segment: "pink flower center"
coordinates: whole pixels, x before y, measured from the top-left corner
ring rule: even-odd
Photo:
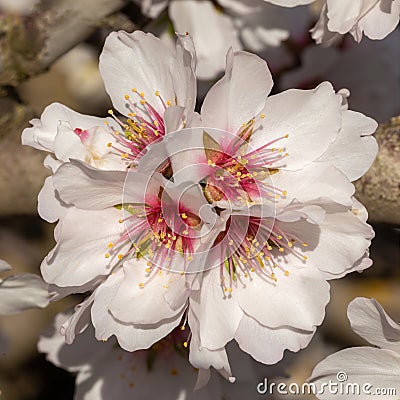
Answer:
[[[166,132],[163,116],[166,109],[172,104],[170,100],[165,101],[157,90],[155,93],[160,103],[158,108],[162,111],[158,111],[146,100],[143,92],[138,92],[135,88],[131,91],[140,98],[139,104],[134,102],[129,95],[125,96],[127,108],[129,109],[128,117],[125,122],[115,115],[113,111],[109,109],[109,113],[120,126],[122,128],[123,134],[118,130],[108,125],[109,131],[116,140],[118,145],[108,144],[108,146],[114,149],[121,157],[129,162],[129,166],[136,166],[139,160],[147,151],[147,146],[162,139]]]
[[[79,128],[75,128],[74,131],[74,132],[81,140],[83,144],[88,138],[89,136],[89,134],[88,130],[83,130]]]
[[[274,187],[268,180],[270,176],[280,170],[274,168],[274,164],[286,157],[289,154],[284,152],[284,148],[279,148],[273,147],[274,144],[287,138],[288,134],[267,143],[259,148],[249,151],[249,141],[253,132],[253,128],[255,121],[254,119],[243,126],[236,135],[231,135],[227,138],[222,138],[218,144],[214,144],[212,149],[208,147],[206,142],[210,140],[204,140],[205,144],[205,151],[207,158],[207,162],[210,168],[207,178],[207,185],[205,189],[205,195],[210,202],[217,201],[222,199],[234,202],[238,200],[244,205],[261,198],[266,199],[277,199],[282,196],[286,196],[286,191]]]
[[[273,281],[277,281],[274,270],[278,268],[282,270],[285,276],[289,276],[289,271],[283,268],[278,261],[278,256],[289,252],[304,262],[307,260],[307,257],[294,248],[301,243],[302,248],[309,245],[292,234],[287,234],[275,225],[273,219],[269,218],[250,217],[235,215],[230,217],[225,231],[221,233],[214,244],[214,246],[219,245],[221,249],[221,257],[220,272],[221,284],[225,292],[232,292],[233,281],[239,280],[245,286],[245,282],[241,278],[250,278],[253,273],[258,274]],[[225,276],[227,272],[229,276],[229,284],[227,287]]]
[[[119,248],[130,241],[132,245],[125,254],[120,253],[116,256],[121,260],[131,254],[138,258],[144,257],[148,260],[146,272],[150,274],[165,269],[171,269],[173,263],[174,268],[178,268],[178,264],[182,263],[181,272],[185,272],[188,262],[192,260],[195,249],[194,246],[197,239],[201,221],[199,217],[180,204],[176,206],[172,201],[164,201],[166,196],[162,196],[162,189],[159,196],[147,198],[145,206],[139,206],[128,204],[123,206],[129,216],[118,222],[125,223],[126,229],[117,242],[109,245],[110,251],[104,256],[108,258],[116,255]]]

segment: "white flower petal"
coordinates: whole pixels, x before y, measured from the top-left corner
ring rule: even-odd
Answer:
[[[220,275],[218,267],[206,272],[202,283],[199,296],[199,304],[197,308],[196,314],[199,321],[199,337],[201,346],[211,350],[216,350],[224,347],[227,343],[233,339],[243,314],[236,299],[236,290],[229,294],[225,293],[220,283]]]
[[[10,276],[0,281],[0,315],[7,315],[17,313],[32,308],[45,308],[49,303],[49,296],[46,283],[39,276],[32,274],[22,274]],[[8,270],[8,264],[3,261],[1,263],[2,271]]]
[[[367,172],[375,158],[378,150],[378,146],[375,139],[372,135],[375,131],[378,125],[375,120],[353,111],[347,110],[343,112],[342,125],[341,129],[335,141],[329,146],[327,150],[317,161],[320,162],[330,162],[345,174],[352,181],[354,181],[362,176]]]
[[[321,10],[320,18],[318,20],[315,26],[310,30],[311,36],[317,44],[322,44],[327,46],[336,44],[341,38],[341,35],[335,32],[330,31],[327,26],[328,23],[327,8],[326,4],[324,4]]]
[[[265,364],[274,364],[281,360],[285,350],[296,352],[308,345],[314,334],[314,332],[301,331],[290,328],[269,328],[260,324],[254,319],[244,314],[235,334],[235,339],[242,350],[248,353],[256,360]]]
[[[283,169],[296,170],[300,169],[323,154],[331,143],[336,139],[341,125],[341,97],[335,94],[332,85],[326,81],[313,90],[303,90],[293,89],[268,97],[264,110],[265,118],[260,120],[258,128],[251,137],[251,147],[258,148],[278,138],[283,138],[272,147],[283,148],[289,155],[276,164],[282,165]],[[274,164],[274,168],[279,165]]]
[[[183,311],[170,319],[162,321],[158,324],[138,325],[123,323],[114,319],[109,311],[109,305],[111,301],[115,296],[125,277],[121,269],[109,277],[107,281],[98,288],[96,292],[95,299],[92,309],[92,321],[96,331],[96,338],[99,340],[108,340],[110,336],[115,335],[121,347],[128,351],[134,351],[148,348],[171,332],[179,323],[182,317]]]
[[[47,221],[51,223],[55,222],[65,215],[66,210],[67,206],[60,198],[54,187],[53,182],[53,176],[51,176],[46,178],[43,186],[41,190],[38,195],[38,213],[40,217]]]
[[[80,210],[75,208],[70,208],[59,224],[59,235],[56,239],[58,243],[52,252],[42,261],[41,271],[45,281],[62,287],[69,286],[80,286],[102,275],[108,275],[110,271],[110,262],[113,258],[106,258],[105,254],[109,251],[108,244],[116,242],[124,230],[124,224],[119,223],[119,219],[123,217],[122,211],[113,208],[99,211]],[[129,246],[129,242],[120,249],[123,254]]]
[[[54,151],[55,155],[59,160],[64,161],[68,161],[73,158],[81,160],[84,160],[86,156],[86,150],[81,140],[78,136],[69,125],[69,123],[64,122],[60,122],[60,124],[57,128],[57,134],[54,140]]]
[[[367,299],[358,297],[351,302],[348,306],[348,317],[350,321],[352,330],[370,343],[381,348],[394,351],[400,355],[400,325],[391,319],[380,304],[374,299]]]
[[[146,272],[148,269],[147,262],[144,258],[137,260],[130,260],[124,263],[124,277],[119,287],[109,305],[109,309],[113,317],[125,323],[136,324],[155,324],[166,319],[175,317],[182,312],[186,305],[187,300],[187,296],[183,298],[181,304],[177,304],[176,308],[171,307],[164,297],[166,293],[173,298],[180,298],[180,293],[185,291],[185,277],[178,273],[170,272],[161,270],[150,273]]]
[[[83,369],[90,364],[91,358],[98,354],[104,346],[104,344],[95,340],[88,341],[87,338],[90,334],[93,335],[93,328],[85,332],[82,336],[78,336],[76,342],[72,345],[67,345],[64,340],[64,336],[59,332],[62,326],[71,315],[67,313],[60,313],[56,315],[53,325],[46,329],[40,337],[38,343],[38,351],[46,354],[46,359],[55,365],[73,372],[77,372]],[[85,342],[85,347],[79,344]]]
[[[126,176],[126,172],[118,171],[104,171],[96,169],[82,163],[77,160],[73,160],[69,163],[64,163],[53,176],[53,184],[60,197],[65,203],[74,205],[80,208],[91,210],[96,209],[102,209],[123,203],[123,192]]]
[[[253,280],[246,280],[246,286],[242,288],[240,282],[234,290],[238,291],[237,295],[240,306],[244,312],[255,319],[261,324],[271,328],[276,328],[288,326],[312,332],[316,326],[320,325],[325,315],[325,307],[329,300],[329,285],[322,277],[320,273],[312,267],[306,265],[303,269],[290,265],[286,266],[290,274],[286,276],[279,270],[275,271],[277,282],[253,273]]]
[[[351,400],[367,400],[372,398],[376,388],[398,388],[398,378],[400,374],[400,359],[399,355],[389,350],[385,350],[366,347],[360,347],[356,348],[348,348],[333,354],[327,357],[315,367],[308,381],[313,383],[320,388],[325,383],[325,390],[330,381],[338,383],[337,376],[339,372],[343,371],[347,376],[345,383],[350,384],[360,384],[360,395],[354,394],[349,394],[339,395],[326,390],[322,393],[318,393],[318,398],[322,400],[335,400],[339,398]],[[398,400],[398,392],[397,394],[381,396],[386,400]],[[366,383],[370,385],[365,389],[370,390],[370,393],[362,393],[362,389]]]
[[[55,152],[54,141],[57,134],[57,129],[61,122],[66,122],[72,130],[78,128],[84,130],[95,126],[99,126],[103,125],[106,119],[80,114],[61,104],[57,103],[54,103],[45,108],[40,119],[34,119],[30,122],[33,126],[33,127],[25,129],[22,134],[22,144],[31,146],[40,150]]]
[[[162,117],[165,108],[156,93],[158,91],[165,102],[176,100],[176,105],[188,107],[194,104],[195,92],[195,86],[194,77],[191,72],[191,53],[187,50],[188,45],[180,41],[181,45],[178,56],[182,57],[181,61],[177,61],[175,53],[159,39],[149,33],[138,31],[129,34],[122,31],[111,33],[107,38],[100,59],[99,67],[107,91],[112,99],[114,107],[121,113],[127,115],[128,111],[126,97],[134,87],[140,93],[144,94],[146,100]],[[142,98],[138,97],[137,99],[132,98],[133,103]],[[175,67],[178,62],[179,68]],[[181,78],[178,82],[177,77]],[[134,59],[134,67],[132,63]]]
[[[295,7],[301,5],[309,4],[313,2],[315,0],[263,0],[265,1],[279,6],[288,7]]]
[[[199,1],[195,0],[171,0],[169,5],[168,12],[170,18],[174,26],[175,31],[182,32],[188,32],[192,37],[196,49],[197,59],[197,64],[196,75],[201,79],[212,79],[216,77],[218,73],[222,71],[224,66],[224,55],[229,47],[233,46],[235,50],[240,49],[241,47],[237,31],[234,26],[232,18],[225,13],[219,11],[210,0]],[[207,29],[203,28],[207,25]]]
[[[190,345],[189,361],[194,367],[206,370],[213,366],[219,373],[232,383],[235,379],[232,375],[227,354],[224,348],[213,350],[209,350],[201,345],[199,334],[199,321],[196,315],[196,303],[198,306],[198,299],[192,297],[188,315],[188,321],[192,334]],[[207,379],[202,379],[196,386],[197,389],[203,384],[207,383]]]
[[[91,309],[94,299],[94,292],[89,296],[81,303],[75,306],[73,314],[60,326],[60,332],[65,338],[65,343],[70,344],[74,342],[76,335],[78,335],[85,331],[88,326],[90,322]]]
[[[275,186],[281,190],[286,190],[288,194],[285,199],[279,200],[283,208],[287,202],[295,199],[304,203],[320,205],[332,203],[337,203],[349,206],[352,206],[352,196],[355,190],[353,185],[349,181],[347,177],[338,169],[331,165],[327,162],[323,164],[314,162],[297,171],[282,171],[272,176],[271,178]]]
[[[374,235],[371,226],[359,219],[352,211],[343,210],[341,211],[327,213],[323,222],[318,225],[311,224],[304,221],[297,221],[290,224],[278,222],[278,226],[290,237],[290,233],[300,238],[303,242],[307,243],[307,247],[302,248],[303,254],[308,257],[306,264],[311,268],[318,268],[326,279],[334,279],[339,277],[344,272],[348,273],[354,270],[359,259],[364,256]]]
[[[266,99],[273,85],[272,76],[265,61],[253,54],[245,52],[234,52],[230,50],[227,55],[227,62],[225,76],[211,88],[204,100],[201,112],[203,126],[208,127],[218,128],[235,134],[245,122],[246,123],[258,114],[264,107]]]

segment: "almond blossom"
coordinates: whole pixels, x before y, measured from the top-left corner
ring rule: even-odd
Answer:
[[[217,381],[213,380],[211,384],[199,391],[194,391],[197,373],[187,361],[186,350],[179,339],[181,334],[179,330],[170,335],[149,349],[132,353],[122,350],[114,339],[105,343],[97,341],[94,336],[93,327],[88,327],[76,340],[72,345],[65,344],[64,338],[59,332],[60,327],[68,316],[60,313],[56,318],[54,326],[48,329],[41,337],[38,344],[39,351],[46,354],[46,358],[57,366],[76,374],[75,400],[89,400],[113,398],[120,400],[130,399],[137,397],[144,399],[155,399],[161,392],[165,398],[178,400],[192,399],[196,400],[218,398],[221,390]]]
[[[130,351],[147,349],[179,326],[188,334],[183,347],[190,347],[189,359],[193,366],[200,369],[198,385],[204,385],[210,377],[209,368],[214,366],[227,380],[234,381],[225,346],[232,340],[258,361],[272,365],[281,359],[285,350],[297,351],[307,345],[324,317],[324,310],[329,298],[329,281],[369,267],[368,248],[373,235],[365,209],[355,198],[352,182],[368,170],[378,149],[372,136],[377,123],[362,114],[347,110],[348,91],[336,92],[328,81],[311,90],[291,90],[268,97],[273,85],[271,74],[265,61],[250,53],[228,50],[225,76],[209,90],[199,114],[194,113],[196,53],[189,36],[180,34],[175,54],[151,34],[118,32],[110,35],[100,58],[100,70],[115,108],[122,116],[110,111],[113,120],[102,128],[111,141],[102,143],[106,156],[116,161],[118,168],[108,168],[96,163],[101,158],[78,156],[68,150],[50,179],[52,189],[46,196],[64,210],[55,231],[56,245],[43,262],[41,268],[45,280],[61,295],[90,291],[89,295],[62,326],[67,342],[71,343],[87,324],[93,323],[97,340],[107,340],[114,335],[123,349]],[[70,121],[67,125],[71,136],[81,149],[93,134],[86,126],[79,127]],[[23,134],[35,146],[46,130],[36,121],[34,127]],[[50,135],[55,144],[61,132],[59,125]]]
[[[368,38],[375,40],[381,40],[394,30],[399,23],[400,9],[400,0],[354,0],[350,2],[343,0],[326,0],[321,12],[320,18],[314,28],[311,30],[313,39],[319,44],[324,43],[328,45],[333,43],[343,34],[350,33],[357,42],[361,42],[364,33]]]
[[[318,393],[317,398],[322,399],[334,399],[338,398],[355,399],[367,399],[376,394],[385,399],[398,399],[400,388],[399,384],[400,362],[400,325],[391,319],[382,307],[376,300],[358,297],[349,304],[347,313],[353,331],[375,347],[362,346],[344,349],[327,357],[315,367],[309,381],[319,387],[330,380],[336,383],[339,371],[345,371],[345,383],[352,384],[357,384],[363,389],[361,393],[340,394]],[[381,393],[376,392],[377,388],[387,390]]]
[[[188,32],[192,37],[196,48],[198,64],[196,74],[199,79],[206,80],[213,80],[224,70],[224,56],[229,47],[239,51],[243,48],[259,53],[271,48],[276,48],[289,37],[289,26],[284,8],[293,7],[310,3],[315,0],[298,0],[294,1],[284,0],[220,0],[216,1],[208,0],[165,0],[161,1],[135,0],[141,7],[143,13],[151,18],[157,18],[165,8],[176,32]],[[167,40],[169,36],[167,26],[161,33],[157,23],[156,31]],[[153,29],[150,24],[149,29]]]
[[[128,119],[124,123],[110,110],[111,118],[99,118],[80,114],[61,104],[53,103],[45,109],[40,119],[31,120],[32,127],[25,129],[22,135],[22,144],[53,153],[56,159],[50,156],[45,159],[45,166],[54,173],[62,164],[71,158],[81,160],[91,165],[104,170],[123,170],[142,155],[147,145],[161,137],[168,130],[177,130],[183,107],[193,110],[196,96],[196,86],[191,64],[192,54],[191,43],[186,35],[179,36],[176,50],[172,50],[150,34],[135,32],[130,36],[124,32],[111,34],[105,45],[100,64],[100,71],[106,66],[102,74],[105,85],[116,107]],[[38,199],[38,211],[40,216],[49,222],[56,222],[67,210],[54,191],[51,175],[45,182]],[[153,64],[144,71],[133,76],[129,72],[127,77],[132,85],[125,91],[113,83],[114,73],[120,74],[129,69],[130,57],[125,53],[127,47],[130,51],[130,55],[134,59],[152,59],[156,53],[164,59],[161,64]],[[157,83],[157,88],[149,88],[147,79],[151,75]],[[123,43],[131,41],[131,47]],[[144,101],[144,90],[148,96]],[[125,135],[136,140],[125,139]],[[128,94],[132,92],[132,100]],[[128,98],[130,104],[125,104]]]

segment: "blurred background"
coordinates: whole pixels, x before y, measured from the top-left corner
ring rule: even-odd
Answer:
[[[274,93],[291,87],[310,88],[325,80],[331,80],[336,90],[347,88],[351,90],[350,107],[378,120],[381,124],[377,138],[380,144],[379,157],[370,171],[357,185],[359,200],[367,206],[376,235],[370,250],[374,265],[361,274],[354,273],[341,280],[332,282],[332,298],[327,310],[326,319],[309,347],[296,355],[287,354],[275,369],[260,365],[260,376],[272,376],[277,372],[291,374],[290,382],[303,382],[310,374],[314,366],[327,355],[342,348],[365,344],[350,328],[346,315],[347,305],[356,296],[373,297],[378,300],[395,321],[400,321],[399,179],[399,152],[400,118],[393,118],[400,114],[399,30],[395,31],[382,41],[374,42],[366,38],[359,44],[345,35],[335,47],[316,47],[308,32],[318,18],[321,5],[318,1],[310,6],[284,9],[272,6],[265,10],[266,17],[260,20],[231,9],[224,2],[201,0],[222,20],[209,27],[219,42],[217,50],[205,39],[194,37],[199,50],[199,107],[206,92],[222,73],[225,55],[229,45],[255,52],[265,58],[273,72],[275,84]],[[120,29],[131,31],[138,29],[154,32],[168,43],[173,43],[173,30],[196,32],[198,21],[190,8],[177,11],[175,5],[165,6],[152,15],[137,1],[92,0],[68,1],[0,0],[0,257],[13,266],[12,274],[24,272],[39,273],[40,262],[54,245],[53,233],[54,225],[42,221],[36,213],[37,195],[48,172],[43,166],[44,153],[20,145],[20,134],[33,117],[39,117],[46,106],[57,101],[82,113],[105,116],[111,106],[98,70],[98,60],[105,38],[111,31]],[[80,299],[72,296],[41,310],[32,310],[13,316],[0,316],[0,389],[4,400],[73,399],[74,376],[50,364],[36,351],[37,337],[52,321],[56,313],[77,304]],[[204,17],[212,24],[214,13]],[[261,26],[254,34],[251,26]]]

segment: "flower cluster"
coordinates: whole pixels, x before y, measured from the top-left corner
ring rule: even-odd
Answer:
[[[307,345],[324,317],[324,309],[329,300],[329,281],[369,267],[368,248],[373,235],[365,209],[354,197],[353,182],[369,169],[378,148],[372,135],[377,125],[375,121],[347,108],[348,90],[335,91],[330,83],[324,82],[312,90],[290,90],[268,97],[274,83],[266,62],[251,53],[228,51],[225,75],[209,91],[199,113],[195,112],[196,88],[196,54],[190,35],[179,35],[173,50],[151,34],[114,32],[107,38],[100,60],[100,71],[116,111],[109,110],[110,117],[104,119],[81,115],[59,104],[53,104],[23,132],[23,143],[51,153],[44,163],[52,170],[39,196],[39,214],[49,222],[58,222],[55,232],[56,246],[43,261],[40,271],[58,298],[73,293],[90,292],[86,299],[61,327],[68,344],[91,322],[98,340],[107,340],[114,335],[122,348],[130,352],[147,349],[177,328],[184,333],[183,346],[189,348],[189,361],[199,370],[198,385],[206,384],[211,365],[230,381],[234,381],[225,346],[234,339],[243,351],[262,363],[273,364],[281,359],[285,350],[297,351]]]

